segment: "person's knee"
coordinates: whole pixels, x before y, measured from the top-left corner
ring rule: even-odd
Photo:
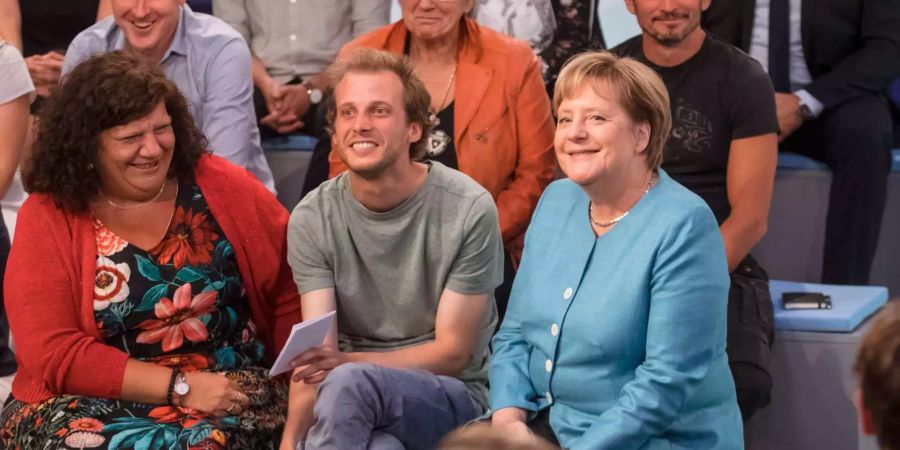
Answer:
[[[837,162],[865,168],[869,175],[879,172],[887,172],[890,166],[890,150],[893,131],[889,111],[883,99],[876,96],[867,96],[851,100],[837,107],[823,118],[826,132],[831,137],[828,141],[830,145],[837,147],[832,153],[832,158]],[[867,118],[861,121],[861,117]]]
[[[399,439],[390,433],[384,431],[374,430],[371,436],[371,439],[368,445],[368,450],[402,450],[406,448]]]
[[[752,364],[748,364],[737,362],[731,363],[731,369],[735,384],[738,404],[744,421],[749,420],[757,411],[770,403],[773,383],[770,375],[767,371]]]
[[[377,366],[371,364],[361,363],[345,363],[333,369],[322,382],[319,387],[319,397],[325,395],[346,394],[352,392],[357,392],[366,386],[372,385],[373,374],[378,370]]]
[[[359,411],[355,408],[349,408],[350,405],[362,406],[368,404],[376,388],[371,375],[376,366],[370,364],[352,363],[345,363],[332,370],[318,388],[316,402],[314,408],[314,414],[320,420],[331,420],[340,421],[352,416]]]
[[[882,172],[887,173],[890,167],[891,159],[890,152],[891,148],[892,132],[889,128],[887,129],[868,128],[863,125],[842,123],[834,125],[836,133],[841,134],[846,137],[840,141],[847,147],[842,148],[839,154],[845,157],[840,159],[846,163],[851,161],[855,165],[864,165],[875,173]]]

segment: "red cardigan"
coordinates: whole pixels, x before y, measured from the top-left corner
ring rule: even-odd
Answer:
[[[102,342],[94,321],[93,290],[97,252],[89,213],[72,214],[61,211],[48,194],[30,195],[19,212],[14,243],[9,257],[4,284],[5,303],[12,332],[15,337],[18,372],[12,387],[13,396],[24,402],[36,402],[61,394],[120,399],[127,354]],[[197,182],[213,215],[233,247],[241,276],[250,304],[252,317],[270,357],[277,355],[286,340],[292,325],[300,320],[300,299],[286,260],[286,230],[289,214],[251,173],[219,157],[205,154],[200,160],[195,173]]]

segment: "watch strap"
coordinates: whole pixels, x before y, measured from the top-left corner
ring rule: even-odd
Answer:
[[[181,370],[177,368],[173,368],[169,381],[167,390],[166,395],[166,405],[174,405],[173,400],[174,390],[177,378],[181,372]]]
[[[810,106],[806,104],[801,102],[799,106],[799,111],[802,118],[806,121],[811,120],[815,118],[815,116]]]

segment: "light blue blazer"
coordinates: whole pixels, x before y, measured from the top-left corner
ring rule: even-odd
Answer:
[[[544,191],[527,233],[524,255],[514,283],[508,310],[493,343],[494,352],[490,367],[491,408],[517,407],[533,412],[549,407],[550,424],[564,449],[743,449],[742,424],[726,354],[726,313],[729,279],[723,243],[715,218],[704,202],[661,170],[658,181],[621,222],[597,239],[588,217],[589,199],[580,187],[568,180],[555,181]]]

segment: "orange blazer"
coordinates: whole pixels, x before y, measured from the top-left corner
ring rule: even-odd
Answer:
[[[554,177],[556,162],[553,150],[554,126],[549,99],[546,93],[538,60],[527,44],[476,24],[472,19],[464,18],[458,58],[453,137],[460,171],[471,177],[491,193],[497,205],[501,230],[506,248],[517,262],[521,254],[526,229],[541,193]],[[408,31],[401,20],[361,36],[345,45],[338,58],[342,57],[355,48],[376,48],[402,55]],[[329,157],[331,178],[347,169],[333,150]]]

